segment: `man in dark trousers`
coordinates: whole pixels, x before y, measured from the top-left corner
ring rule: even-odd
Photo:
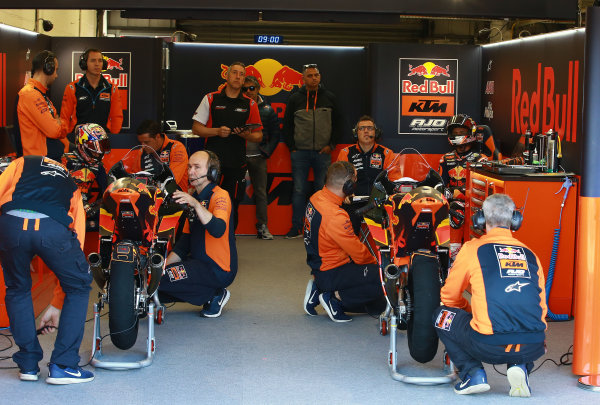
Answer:
[[[442,306],[434,312],[433,321],[440,339],[444,344],[451,360],[458,369],[461,381],[455,385],[454,391],[458,394],[470,394],[484,392],[490,389],[482,362],[493,364],[507,364],[507,375],[510,386],[509,396],[527,397],[531,394],[528,377],[533,368],[533,362],[545,353],[546,315],[547,311],[544,275],[539,259],[529,248],[512,236],[511,231],[519,228],[522,218],[510,197],[504,194],[493,194],[483,202],[482,210],[476,213],[473,219],[474,226],[485,228],[486,234],[480,238],[471,240],[464,244],[457,256],[441,291]],[[471,290],[471,303],[464,298],[463,293],[469,286]]]
[[[47,384],[67,384],[93,381],[94,374],[79,367],[79,349],[83,336],[92,276],[82,249],[85,236],[85,215],[80,192],[68,171],[63,165],[46,157],[32,155],[19,158],[12,162],[0,177],[0,229],[0,256],[6,287],[6,307],[13,337],[20,350],[12,356],[20,369],[19,378],[24,381],[37,381],[40,371],[38,364],[43,357],[42,349],[37,338],[31,292],[32,282],[29,263],[36,254],[55,273],[65,294],[55,346],[50,359]],[[61,299],[55,295],[53,304],[42,319],[40,327],[55,326]]]
[[[318,191],[323,187],[328,167],[331,163],[331,153],[338,142],[341,122],[341,117],[335,95],[321,86],[321,77],[318,66],[314,64],[305,64],[302,69],[304,84],[300,89],[289,97],[285,113],[283,125],[283,132],[286,143],[290,149],[293,181],[292,204],[292,225],[285,238],[296,238],[302,236],[302,224],[309,188],[308,178],[310,167],[314,171],[314,191]]]
[[[255,101],[243,95],[241,90],[245,80],[245,65],[241,62],[234,62],[228,67],[225,87],[220,91],[213,92],[205,95],[193,116],[192,132],[202,137],[206,137],[206,149],[215,152],[219,159],[221,165],[222,177],[220,186],[229,193],[233,205],[234,225],[234,232],[238,222],[238,208],[245,192],[246,154],[246,142],[260,142],[262,138],[262,126],[258,106]]]

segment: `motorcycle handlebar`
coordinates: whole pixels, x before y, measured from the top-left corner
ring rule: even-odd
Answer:
[[[378,206],[378,204],[376,200],[373,200],[363,207],[358,209],[355,211],[354,212],[355,215],[363,216],[365,213]]]

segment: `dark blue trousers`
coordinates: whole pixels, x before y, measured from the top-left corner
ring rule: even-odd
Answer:
[[[460,378],[464,382],[467,374],[472,374],[471,370],[483,367],[482,363],[495,364],[526,364],[529,373],[533,368],[533,362],[545,353],[544,342],[530,344],[510,345],[491,345],[480,342],[473,338],[473,330],[470,324],[472,314],[457,308],[441,306],[433,313],[433,320],[438,336],[445,346],[449,356],[459,371]]]
[[[73,232],[51,218],[33,219],[28,220],[3,213],[0,217],[0,256],[6,288],[6,307],[14,340],[20,349],[12,357],[22,371],[38,370],[38,363],[44,356],[36,334],[36,327],[31,293],[32,281],[30,271],[30,261],[37,254],[57,277],[65,294],[65,298],[60,317],[57,337],[50,361],[56,364],[76,368],[80,360],[79,349],[84,333],[84,327],[88,306],[90,286],[92,279],[87,261],[76,236]]]

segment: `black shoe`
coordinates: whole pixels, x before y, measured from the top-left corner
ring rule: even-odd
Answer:
[[[286,234],[284,238],[287,239],[292,239],[302,237],[303,235],[302,231],[292,227],[288,233]]]

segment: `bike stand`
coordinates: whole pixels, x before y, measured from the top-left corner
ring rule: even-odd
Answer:
[[[435,385],[451,383],[457,379],[457,374],[453,372],[454,367],[452,363],[445,360],[444,371],[451,371],[451,373],[445,376],[435,377],[428,377],[408,376],[399,372],[397,364],[396,342],[397,324],[397,317],[392,309],[390,316],[390,339],[389,362],[389,366],[391,377],[395,380],[410,384],[421,385]]]
[[[118,361],[102,360],[103,356],[102,351],[102,338],[100,332],[100,311],[98,302],[94,304],[94,334],[92,351],[90,359],[90,364],[96,367],[113,370],[121,370],[136,369],[146,367],[152,364],[155,351],[154,321],[155,309],[155,302],[149,304],[147,317],[148,323],[147,353],[146,358],[138,361],[132,361],[128,362],[122,361]]]

